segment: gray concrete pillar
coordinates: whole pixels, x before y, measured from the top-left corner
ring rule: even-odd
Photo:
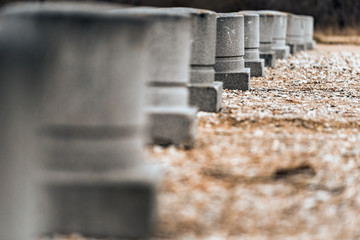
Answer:
[[[254,13],[244,13],[244,30],[245,52],[244,59],[246,68],[250,68],[251,76],[258,77],[263,76],[264,72],[264,59],[260,59],[259,55],[260,39],[260,32],[259,27],[260,29],[259,15]]]
[[[40,59],[32,37],[32,33],[31,29],[23,29],[15,24],[10,24],[7,29],[3,29],[0,33],[0,133],[0,239],[23,240],[36,240],[35,230],[36,226],[34,207],[34,201],[36,194],[34,178],[37,167],[37,157],[36,144],[33,138],[33,132],[35,121],[35,112],[33,103],[36,98],[36,84],[39,76],[36,67]]]
[[[306,49],[308,50],[312,50],[316,47],[316,43],[313,39],[314,23],[314,17],[310,16],[304,16],[305,20],[305,35]]]
[[[215,80],[223,82],[223,88],[229,89],[248,90],[250,87],[250,68],[245,68],[244,57],[245,52],[244,47],[244,15],[241,13],[219,13],[217,20],[217,38],[216,47]]]
[[[274,14],[273,35],[272,48],[275,52],[276,58],[279,59],[287,58],[289,56],[290,52],[290,48],[286,45],[286,41],[287,19],[287,13],[277,11],[273,11],[266,10],[262,11],[258,11],[265,14]]]
[[[40,183],[42,191],[39,195],[39,234],[61,233],[65,234],[77,232],[87,236],[114,237],[145,237],[150,234],[154,220],[154,207],[157,170],[143,164],[143,130],[146,122],[145,113],[145,92],[147,79],[145,65],[147,58],[145,44],[149,25],[142,19],[109,14],[97,6],[77,4],[58,4],[27,4],[8,8],[4,14],[6,21],[22,24],[27,27],[33,29],[38,37],[39,51],[45,53],[45,60],[37,67],[44,69],[38,83],[41,87],[39,107],[40,114],[36,131],[41,150],[40,161],[41,166]]]
[[[275,66],[276,58],[275,52],[272,48],[273,44],[273,38],[274,24],[275,18],[273,14],[271,13],[264,12],[258,11],[242,11],[242,13],[251,13],[258,14],[260,18],[260,29],[259,27],[260,35],[260,58],[264,59],[266,68],[267,67],[273,67]]]
[[[306,49],[306,45],[304,41],[305,25],[305,21],[304,21],[302,16],[297,15],[288,13],[287,28],[286,44],[289,45],[291,54],[294,54],[300,51],[305,51]]]
[[[175,12],[171,9],[151,8],[146,8],[142,7],[113,11],[119,14],[141,17],[152,21],[151,32],[147,47],[149,48],[150,54],[148,64],[149,86],[147,90],[147,99],[148,105],[147,110],[150,119],[149,124],[150,137],[149,142],[153,144],[168,145],[173,144],[187,147],[191,147],[195,141],[196,119],[197,108],[189,106],[189,90],[187,86],[190,82],[191,35],[191,20],[189,14],[185,13]]]
[[[215,73],[214,68],[215,62],[216,40],[216,22],[217,14],[214,12],[206,10],[190,8],[169,8],[176,12],[189,14],[191,21],[192,44],[191,57],[190,82],[189,86],[190,94],[190,104],[197,107],[201,111],[216,112],[221,109],[222,97],[222,82],[215,82]]]
[[[265,66],[270,67],[275,67],[276,55],[275,51],[272,49],[273,43],[273,34],[274,28],[275,16],[272,14],[257,12],[259,14],[260,18],[260,58],[263,58],[265,61]]]

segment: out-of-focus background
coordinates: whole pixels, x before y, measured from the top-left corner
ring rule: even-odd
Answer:
[[[217,12],[229,12],[247,9],[257,10],[262,9],[270,9],[301,14],[311,15],[315,17],[315,34],[314,38],[319,42],[326,43],[347,43],[360,44],[360,38],[357,36],[360,35],[360,0],[303,0],[297,1],[279,0],[206,0],[103,0],[109,2],[124,3],[138,6],[140,5],[162,7],[175,7],[175,6],[199,8],[213,10]],[[0,7],[9,2],[19,1],[17,0],[0,0]],[[51,0],[37,0],[40,1],[53,1]]]
[[[191,7],[213,10],[219,12],[226,12],[237,11],[247,9],[259,10],[260,9],[271,9],[301,14],[313,15],[315,17],[316,25],[316,30],[329,34],[360,34],[360,0],[302,0],[298,1],[280,0],[210,0],[212,1],[206,0],[106,0],[106,2],[113,2],[124,3],[134,5],[142,5],[164,7],[172,7],[176,6]],[[15,0],[0,0],[0,6],[8,2],[12,2]],[[50,0],[42,0],[46,2]]]

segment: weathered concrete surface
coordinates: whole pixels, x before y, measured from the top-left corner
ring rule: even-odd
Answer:
[[[215,76],[215,80],[223,82],[223,87],[229,89],[249,90],[250,82],[250,69],[245,68],[244,59],[243,57],[245,53],[244,29],[244,17],[242,13],[219,13],[217,21],[217,46],[216,51]]]
[[[0,15],[2,27],[0,34],[0,140],[0,239],[27,240],[36,238],[35,229],[36,229],[35,198],[37,195],[37,191],[35,179],[36,174],[38,153],[38,143],[34,137],[34,130],[36,123],[36,105],[38,94],[38,86],[39,72],[37,67],[42,57],[38,50],[42,48],[37,42],[32,30],[28,25],[18,25],[12,22],[11,23],[4,21]]]
[[[254,77],[258,77],[263,76],[264,72],[265,63],[264,59],[259,59],[257,60],[245,60],[245,67],[251,69],[251,76]]]
[[[47,230],[57,230],[56,232],[65,234],[78,233],[88,236],[104,237],[107,236],[121,236],[142,237],[151,235],[156,221],[155,208],[154,210],[157,188],[155,183],[158,178],[158,168],[151,166],[136,166],[136,167],[111,171],[111,172],[86,173],[72,172],[63,173],[57,172],[49,172],[45,177],[47,182],[43,186],[46,190],[47,195],[44,195],[43,203],[52,203],[42,205],[42,210],[54,217],[48,218],[45,224]]]
[[[147,96],[147,100],[148,104],[147,111],[149,118],[148,132],[150,133],[150,137],[148,141],[151,144],[164,144],[166,138],[166,144],[182,145],[190,147],[194,142],[196,132],[192,126],[196,126],[196,108],[189,105],[189,90],[187,87],[190,82],[191,34],[191,21],[189,13],[175,12],[171,9],[164,9],[146,8],[141,7],[116,11],[120,14],[133,15],[153,21],[147,46],[150,52],[148,63],[149,85]],[[192,123],[180,125],[174,122],[172,123],[174,113],[181,122]],[[164,131],[158,126],[166,126],[173,131]],[[173,88],[168,93],[164,89]],[[185,136],[182,139],[178,136]],[[193,114],[191,118],[189,114]]]
[[[258,11],[264,13],[273,14],[274,16],[273,33],[273,37],[272,48],[275,52],[276,55],[276,59],[281,59],[286,58],[289,56],[290,52],[290,48],[286,44],[287,19],[287,13],[282,12],[278,11],[262,10],[264,11]]]
[[[245,53],[244,57],[245,63],[245,67],[250,69],[251,76],[256,77],[262,76],[264,72],[264,60],[260,58],[259,54],[260,40],[260,26],[259,15],[254,13],[244,13],[244,29]]]
[[[175,107],[166,107],[149,108],[149,121],[153,122],[152,126],[149,130],[152,137],[156,139],[156,144],[167,146],[175,143],[176,145],[183,146],[187,148],[192,147],[195,141],[196,127],[196,119],[193,117],[196,116],[197,108],[191,108],[178,106],[174,108]]]
[[[213,84],[209,85],[197,84],[193,84],[189,86],[190,94],[190,104],[198,106],[199,110],[201,111],[212,112],[216,112],[220,111],[222,104],[222,99],[223,83],[221,82],[214,82]]]
[[[254,13],[259,15],[260,19],[260,29],[259,27],[260,35],[260,58],[264,59],[264,63],[266,67],[274,67],[276,62],[276,54],[274,50],[272,48],[273,43],[273,39],[274,25],[275,17],[273,14],[259,11],[242,11],[245,13]]]
[[[55,4],[27,4],[8,8],[5,13],[5,21],[32,29],[37,37],[38,51],[44,54],[44,59],[33,68],[42,70],[38,81],[39,95],[37,124],[35,133],[41,153],[38,160],[41,164],[38,183],[41,187],[37,203],[39,207],[35,221],[38,225],[38,234],[66,234],[76,232],[91,236],[116,237],[147,237],[152,229],[155,210],[156,179],[150,168],[142,165],[143,131],[145,123],[146,56],[148,52],[145,45],[148,28],[146,21],[139,18],[106,13],[104,9],[88,4],[57,3]]]
[[[217,73],[215,76],[216,81],[221,81],[223,84],[224,89],[240,90],[244,91],[250,89],[250,70],[249,68],[245,68],[243,69],[235,72],[221,73]]]
[[[286,44],[289,45],[291,54],[294,54],[300,51],[305,51],[306,49],[306,44],[304,40],[305,32],[305,22],[302,16],[289,13],[288,14],[287,29]]]
[[[189,99],[190,105],[195,106],[201,111],[207,111],[216,112],[221,109],[221,97],[222,87],[218,83],[214,83],[215,75],[214,66],[215,62],[216,42],[216,22],[217,14],[214,12],[206,10],[190,8],[170,8],[169,10],[182,13],[189,14],[191,19],[191,28],[192,38],[190,80],[189,86],[190,94]]]
[[[315,49],[316,45],[316,43],[313,39],[314,25],[314,17],[312,16],[304,16],[305,22],[305,38],[306,46],[307,50],[311,50]]]

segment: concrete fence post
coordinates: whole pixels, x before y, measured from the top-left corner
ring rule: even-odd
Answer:
[[[286,44],[289,45],[291,54],[294,54],[300,51],[304,51],[306,50],[306,46],[304,42],[305,25],[305,21],[304,21],[302,16],[297,15],[288,13],[287,28]]]
[[[36,91],[39,74],[37,67],[41,58],[31,28],[24,28],[20,24],[6,24],[0,33],[0,139],[0,239],[23,240],[35,240],[37,236],[35,232],[36,227],[35,198],[37,189],[35,179],[37,166],[37,145],[33,137],[33,132],[36,122],[36,109],[34,108],[37,97]],[[1,24],[6,23],[1,18]]]
[[[222,99],[222,82],[215,82],[215,73],[214,68],[215,62],[216,40],[216,22],[217,14],[214,12],[206,10],[190,8],[170,8],[169,10],[182,13],[189,14],[191,21],[192,44],[191,55],[190,84],[189,82],[190,98],[190,104],[197,107],[201,111],[215,112],[220,111]]]
[[[244,57],[245,53],[244,30],[244,15],[241,13],[219,13],[217,20],[217,38],[216,47],[215,80],[223,82],[223,88],[229,89],[248,90],[250,87],[250,68],[245,68]]]
[[[315,49],[316,45],[316,43],[313,39],[314,23],[314,17],[310,16],[304,16],[305,20],[305,36],[306,48],[307,50],[311,50]]]
[[[111,237],[145,237],[150,235],[154,223],[155,211],[156,183],[158,172],[156,168],[144,164],[142,155],[144,134],[145,116],[146,70],[147,50],[144,45],[149,32],[147,22],[137,18],[106,13],[107,7],[103,8],[99,5],[67,3],[53,3],[49,4],[26,4],[10,7],[4,11],[4,21],[23,26],[34,30],[37,37],[38,50],[44,54],[44,61],[36,66],[42,70],[39,80],[39,115],[35,133],[40,146],[39,161],[41,166],[39,176],[40,192],[38,202],[38,234],[67,234],[76,232],[88,236]]]
[[[242,13],[249,13],[258,14],[260,18],[260,25],[259,29],[260,39],[260,58],[264,59],[266,68],[267,67],[274,67],[275,65],[276,60],[276,56],[275,52],[272,47],[273,47],[273,37],[275,18],[274,14],[266,12],[249,10],[251,11],[242,11]]]
[[[287,58],[289,56],[290,52],[290,48],[286,44],[287,19],[287,13],[277,11],[273,11],[266,10],[262,11],[258,11],[265,14],[267,14],[266,13],[274,15],[273,34],[272,48],[275,52],[276,58],[279,59]]]
[[[190,147],[194,145],[196,130],[196,118],[197,108],[189,106],[189,92],[188,85],[190,81],[191,34],[191,20],[189,14],[183,13],[178,13],[173,10],[169,9],[139,7],[139,8],[120,9],[116,11],[117,13],[131,16],[135,16],[152,21],[149,39],[147,46],[150,53],[148,60],[147,72],[149,80],[146,96],[147,98],[147,111],[149,118],[148,130],[151,138],[147,141],[152,144],[167,145],[173,144],[180,146]]]
[[[263,76],[264,72],[264,59],[260,59],[259,55],[260,39],[260,32],[259,27],[260,29],[259,15],[254,13],[244,13],[244,30],[245,52],[244,59],[246,68],[250,68],[251,76],[258,77]]]

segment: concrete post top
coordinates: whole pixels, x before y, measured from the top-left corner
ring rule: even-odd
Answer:
[[[244,15],[244,23],[245,28],[248,32],[250,30],[259,31],[253,29],[254,27],[257,28],[259,27],[259,20],[260,18],[258,14],[246,13]],[[246,29],[249,28],[251,29]]]
[[[242,11],[240,12],[238,12],[244,14],[245,19],[247,17],[252,17],[259,18],[259,14],[255,13],[257,12],[252,12]]]
[[[175,12],[191,14],[191,15],[200,16],[202,17],[214,15],[216,16],[217,14],[216,12],[204,9],[191,8],[183,7],[174,7],[172,8],[162,8],[165,9],[170,10],[174,10]]]
[[[246,14],[258,14],[256,10],[241,10],[243,11],[239,11],[239,13]]]
[[[30,16],[53,17],[83,17],[88,16],[92,17],[103,16],[108,10],[116,8],[122,8],[123,6],[118,4],[100,3],[95,3],[63,2],[56,2],[52,3],[18,3],[10,4],[3,9],[2,15],[7,16],[15,15],[18,16]]]
[[[110,11],[110,14],[116,14],[128,16],[132,16],[149,21],[151,25],[151,29],[147,43],[150,53],[151,60],[148,62],[149,76],[149,80],[154,83],[167,84],[165,83],[174,84],[180,83],[185,85],[189,80],[189,69],[191,54],[191,26],[192,20],[189,14],[176,12],[167,8],[142,8],[135,8],[119,9]]]
[[[274,10],[258,10],[260,11],[256,11],[260,14],[269,14],[279,16],[285,16],[289,15],[285,12],[278,11]]]
[[[176,13],[182,13],[187,14],[190,16],[192,24],[191,25],[192,44],[191,55],[191,65],[198,65],[196,66],[205,65],[215,65],[216,36],[217,16],[216,12],[206,10],[191,8],[183,8],[177,7],[175,8],[165,8],[166,10],[175,12]],[[196,76],[193,73],[192,76]]]
[[[274,18],[275,15],[279,15],[271,12],[273,11],[261,10],[244,10],[246,11],[242,11],[239,13],[246,14],[255,14],[259,15],[260,18]]]
[[[231,13],[217,13],[218,18],[244,18],[244,14],[239,12],[235,12]]]
[[[304,19],[302,15],[288,14],[288,31],[290,27],[292,29],[290,30],[300,31],[303,27],[303,25]]]
[[[302,16],[300,15],[293,14],[291,13],[286,14],[288,15],[288,19],[291,19],[295,21],[301,20]]]
[[[287,38],[286,40],[287,44],[303,44],[304,41],[303,40],[305,33],[305,23],[304,18],[300,15],[290,14],[289,12],[288,16],[287,25]]]
[[[305,15],[296,15],[302,20],[308,19],[307,18],[307,16]]]
[[[302,28],[305,28],[306,23],[308,20],[307,16],[303,15],[298,15],[299,18],[302,25]]]
[[[175,20],[173,21],[179,20],[190,21],[190,14],[185,12],[180,12],[174,11],[169,8],[162,8],[142,7],[136,7],[132,8],[123,8],[110,10],[109,9],[108,14],[118,15],[117,14],[129,16],[134,16],[138,18],[144,17],[145,18],[149,20],[158,20],[162,21]]]
[[[310,16],[304,16],[303,18],[305,22],[305,28],[309,28],[310,28],[310,29],[307,30],[311,31],[310,30],[311,29],[312,32],[313,31],[314,19],[314,17]]]
[[[308,21],[314,21],[314,17],[309,15],[302,15],[302,17]]]

